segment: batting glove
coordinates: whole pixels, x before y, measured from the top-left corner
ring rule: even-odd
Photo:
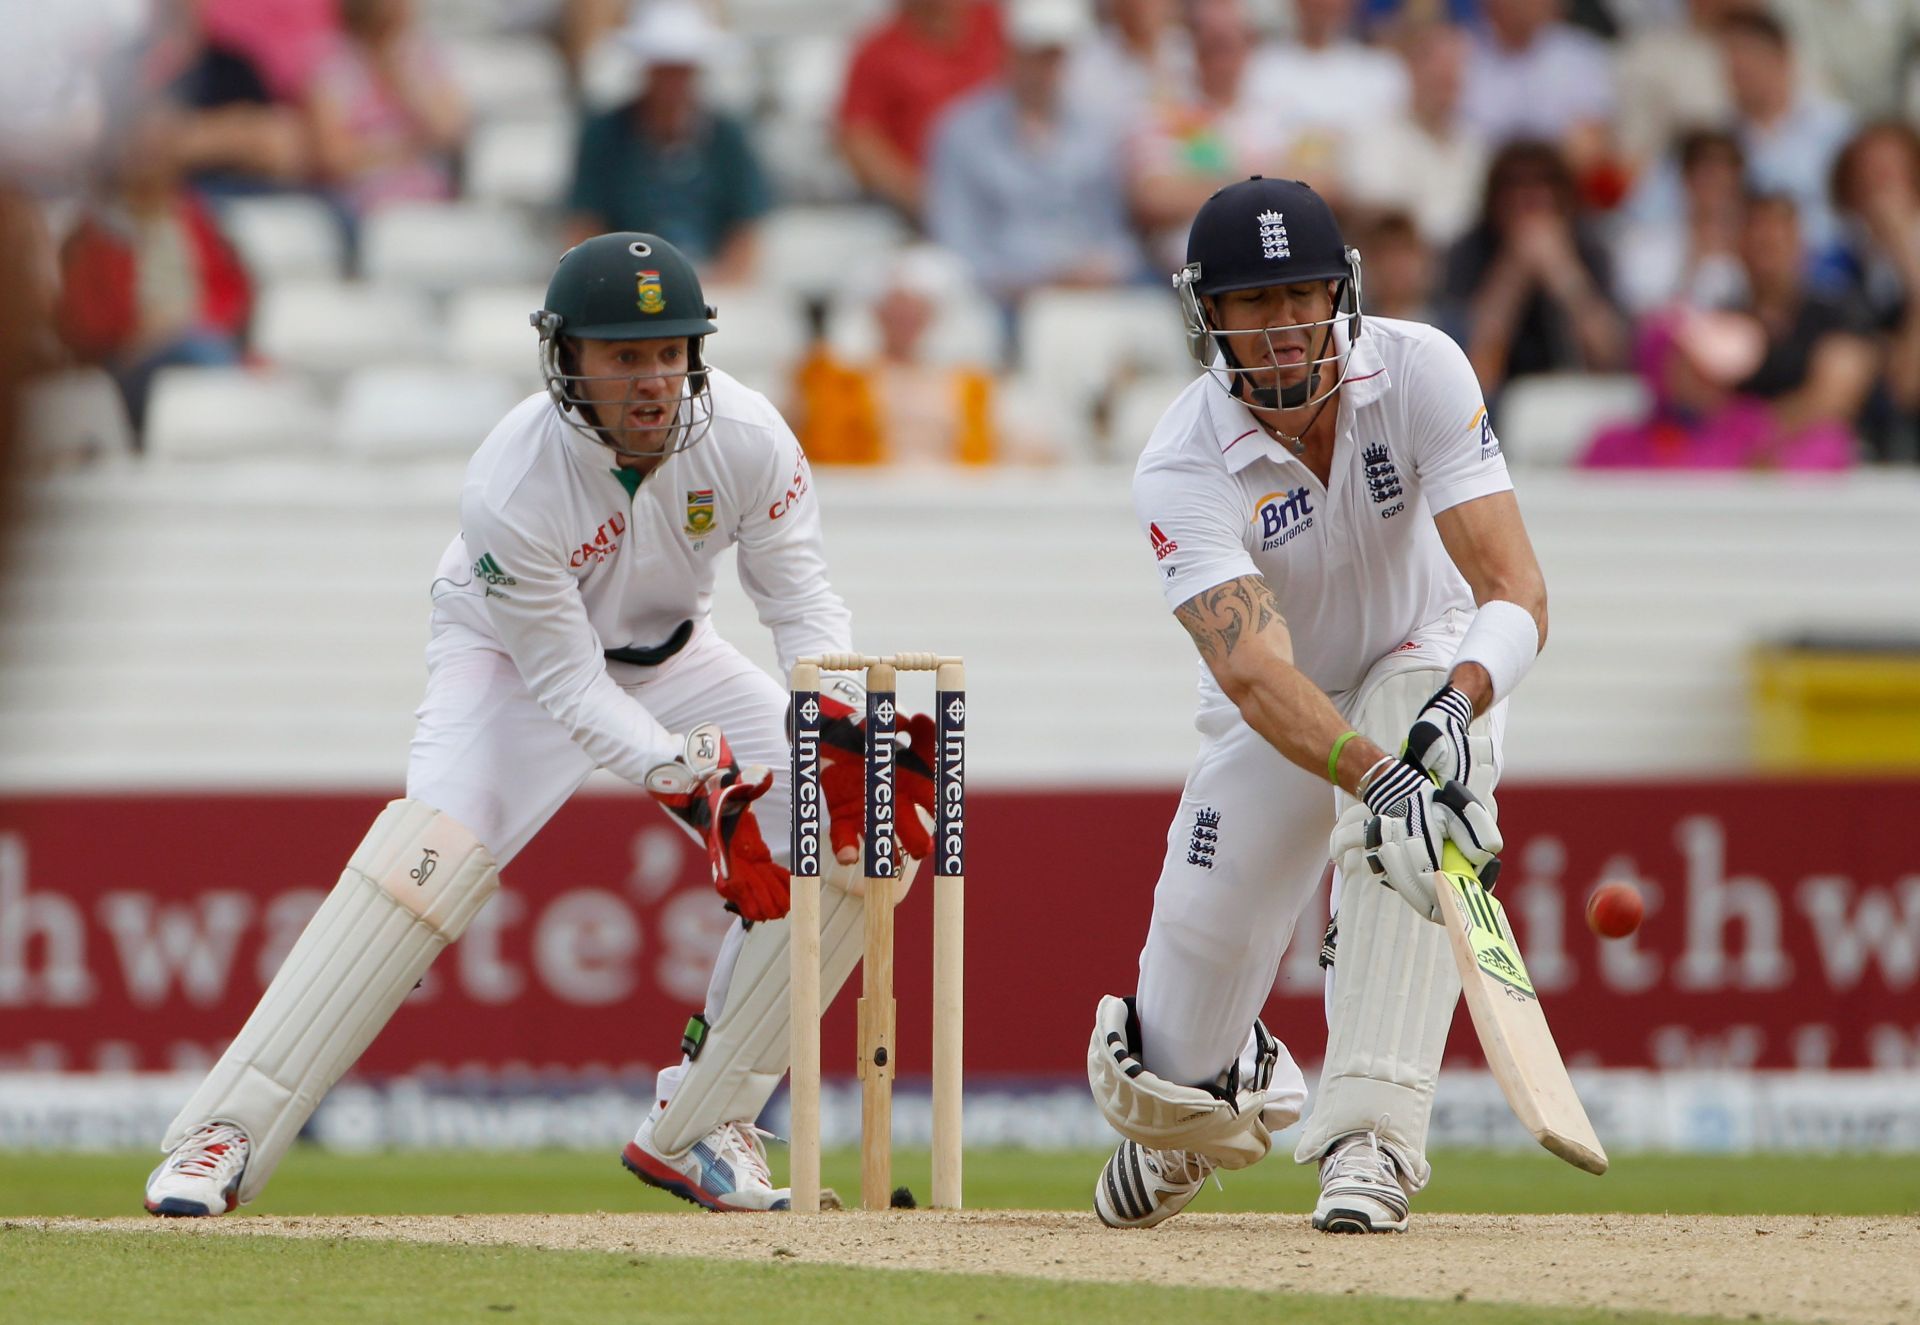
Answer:
[[[1441,921],[1433,876],[1442,866],[1442,843],[1450,839],[1476,869],[1485,866],[1504,845],[1497,825],[1487,807],[1456,781],[1436,786],[1427,772],[1406,758],[1384,763],[1365,788],[1364,799],[1374,814],[1364,832],[1365,861],[1376,878],[1395,889],[1417,912],[1436,924]]]
[[[786,914],[790,903],[788,870],[774,863],[749,806],[771,788],[774,774],[764,766],[739,767],[717,724],[706,723],[688,733],[681,755],[648,771],[644,787],[655,800],[706,846],[713,883],[731,909],[748,921],[776,920]]]
[[[1472,703],[1464,693],[1451,685],[1442,687],[1419,712],[1406,738],[1406,756],[1430,772],[1441,782],[1451,780],[1469,786],[1472,763],[1468,734],[1473,717]]]

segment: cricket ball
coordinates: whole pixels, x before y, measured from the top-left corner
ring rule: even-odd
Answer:
[[[1641,924],[1645,910],[1644,902],[1638,889],[1632,883],[1616,880],[1603,883],[1590,894],[1586,909],[1586,920],[1591,931],[1602,938],[1617,939],[1632,934]]]

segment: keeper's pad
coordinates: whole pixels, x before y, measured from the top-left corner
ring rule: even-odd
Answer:
[[[162,1145],[169,1152],[194,1128],[209,1121],[229,1121],[246,1129],[251,1145],[238,1199],[244,1203],[256,1197],[324,1094],[359,1057],[442,950],[461,934],[498,886],[499,874],[491,855],[463,825],[422,802],[402,799],[391,802],[375,821],[335,886],[302,933],[239,1034],[171,1124]]]
[[[1416,913],[1393,889],[1379,882],[1351,850],[1336,865],[1337,935],[1327,997],[1328,1043],[1313,1111],[1294,1154],[1299,1163],[1317,1163],[1335,1138],[1380,1126],[1382,1136],[1418,1160],[1407,1176],[1415,1192],[1431,1175],[1424,1155],[1433,1096],[1445,1042],[1461,989],[1444,929]],[[1446,672],[1428,667],[1395,667],[1393,657],[1364,683],[1350,716],[1353,727],[1389,751],[1397,751],[1422,706],[1444,682]],[[1492,810],[1496,752],[1487,715],[1469,726],[1473,765],[1470,789]],[[1355,802],[1343,792],[1338,795],[1342,814]]]
[[[654,1141],[667,1155],[678,1155],[724,1122],[756,1120],[790,1066],[790,924],[785,919],[754,924],[745,935],[722,996],[709,1002],[718,1005],[690,1063],[681,1068],[671,1097],[655,1123]],[[860,960],[864,945],[864,878],[858,864],[828,866],[821,891],[821,1007],[829,1006]],[[921,862],[905,856],[893,890],[895,904],[905,897]]]
[[[1229,1170],[1248,1167],[1270,1152],[1272,1134],[1299,1119],[1305,1091],[1289,1058],[1291,1080],[1276,1082],[1276,1067],[1285,1052],[1257,1019],[1253,1026],[1251,1052],[1241,1056],[1212,1089],[1171,1083],[1146,1069],[1139,1058],[1137,1027],[1132,1000],[1109,995],[1101,998],[1088,1051],[1088,1075],[1094,1098],[1104,1117],[1123,1137],[1153,1149],[1186,1151],[1203,1155]]]

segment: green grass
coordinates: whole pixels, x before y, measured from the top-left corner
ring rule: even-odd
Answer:
[[[34,1325],[136,1320],[145,1324],[272,1321],[279,1325],[345,1320],[429,1325],[441,1321],[678,1322],[754,1321],[778,1325],[847,1325],[851,1322],[1088,1322],[1284,1318],[1313,1325],[1699,1325],[1701,1318],[1642,1313],[1265,1293],[1238,1290],[1049,1282],[1022,1278],[857,1269],[786,1262],[754,1264],[492,1247],[449,1247],[341,1240],[244,1239],[54,1232],[0,1226],[0,1292],[9,1320]]]
[[[1920,1155],[1621,1156],[1602,1179],[1578,1172],[1542,1152],[1442,1152],[1433,1155],[1434,1181],[1415,1203],[1419,1212],[1567,1213],[1840,1214],[1920,1214]],[[694,1211],[685,1204],[641,1185],[620,1167],[616,1152],[408,1152],[383,1155],[340,1155],[300,1146],[290,1155],[252,1214]],[[0,1216],[111,1216],[139,1214],[142,1185],[157,1153],[95,1154],[0,1152]],[[1104,1153],[979,1150],[967,1154],[966,1200],[972,1208],[1086,1209]],[[1209,1186],[1195,1209],[1306,1214],[1317,1192],[1313,1172],[1277,1154],[1253,1169],[1223,1176],[1224,1192]],[[857,1155],[847,1150],[826,1155],[824,1180],[851,1198],[858,1192]],[[901,1153],[894,1174],[924,1201],[929,1193],[929,1161],[925,1151]]]

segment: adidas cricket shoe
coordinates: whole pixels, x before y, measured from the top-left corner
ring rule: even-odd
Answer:
[[[1334,1233],[1404,1232],[1408,1225],[1410,1192],[1402,1175],[1410,1168],[1397,1156],[1394,1144],[1382,1140],[1378,1126],[1370,1131],[1351,1133],[1334,1141],[1320,1163],[1321,1192],[1312,1220],[1313,1229]]]
[[[663,1109],[652,1109],[622,1153],[622,1164],[643,1182],[708,1209],[725,1212],[788,1210],[791,1191],[773,1187],[763,1138],[768,1135],[747,1121],[726,1121],[679,1155],[666,1154],[654,1141],[655,1123]]]
[[[245,1131],[232,1123],[211,1122],[190,1133],[151,1173],[146,1183],[145,1208],[155,1216],[182,1217],[203,1217],[227,1213],[238,1204],[237,1194],[248,1158],[250,1144]]]
[[[1184,1209],[1199,1191],[1216,1165],[1204,1156],[1180,1150],[1155,1150],[1125,1139],[1105,1165],[1094,1192],[1094,1209],[1104,1224],[1117,1228],[1142,1228],[1154,1226]]]

